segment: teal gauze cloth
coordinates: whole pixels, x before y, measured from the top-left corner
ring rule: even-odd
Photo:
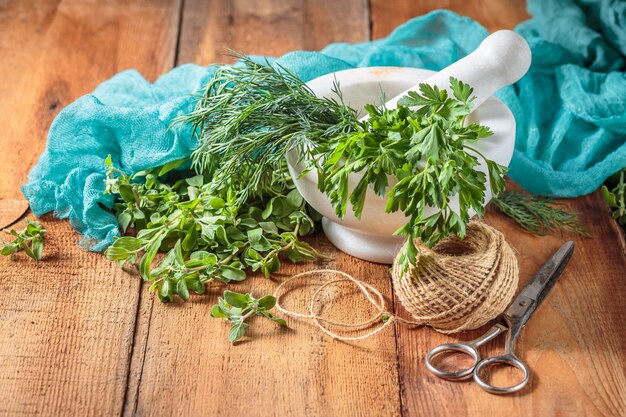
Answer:
[[[533,54],[533,63],[529,72],[517,85],[500,90],[497,95],[513,110],[517,123],[516,149],[510,168],[510,176],[530,192],[554,196],[572,197],[592,192],[610,175],[626,165],[626,80],[624,72],[626,51],[625,8],[623,2],[558,0],[547,2],[530,0],[528,5],[535,18],[520,25],[517,30],[529,41]],[[108,211],[113,205],[113,197],[104,194],[105,158],[111,154],[114,165],[129,173],[164,164],[190,154],[194,144],[188,129],[167,129],[173,118],[191,111],[196,101],[192,95],[215,74],[216,66],[183,65],[174,69],[151,85],[134,70],[122,72],[99,86],[93,93],[82,97],[62,110],[50,127],[46,148],[22,189],[36,216],[53,211],[57,217],[68,218],[72,226],[83,235],[82,245],[92,250],[104,250],[119,234],[117,219]],[[436,11],[406,22],[385,39],[355,44],[332,44],[319,52],[297,51],[267,62],[288,68],[306,81],[328,73],[356,67],[379,66],[404,66],[439,70],[473,51],[489,33],[475,21],[448,11]]]

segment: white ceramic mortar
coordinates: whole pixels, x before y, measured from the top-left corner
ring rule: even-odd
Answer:
[[[358,258],[374,262],[390,264],[403,244],[404,238],[392,235],[396,230],[406,223],[407,219],[402,212],[385,213],[386,200],[376,195],[373,190],[368,189],[361,218],[357,219],[353,214],[352,208],[350,204],[343,220],[338,218],[326,195],[319,191],[317,185],[317,172],[310,172],[299,179],[304,167],[299,161],[297,151],[292,151],[287,157],[290,172],[299,191],[311,206],[324,216],[322,222],[324,231],[329,240],[339,249]],[[420,69],[397,67],[368,67],[337,72],[314,79],[307,84],[317,96],[338,99],[331,89],[335,80],[339,81],[345,102],[363,115],[364,104],[381,104],[381,89],[387,97],[393,97],[432,75],[433,71]],[[515,135],[515,121],[511,112],[505,104],[496,97],[489,97],[469,116],[469,122],[476,122],[488,126],[495,134],[472,145],[488,158],[507,167],[513,154]],[[349,178],[349,192],[353,190],[360,178],[360,174],[351,174]],[[452,197],[450,207],[458,213],[458,197]],[[488,184],[484,203],[490,202],[491,196]],[[487,168],[480,157],[481,164],[479,169],[487,174]]]

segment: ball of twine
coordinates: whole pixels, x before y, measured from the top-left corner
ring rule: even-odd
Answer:
[[[413,316],[413,320],[408,320],[395,315],[387,308],[384,297],[376,288],[341,271],[333,270],[315,270],[299,273],[282,282],[275,290],[276,308],[283,313],[292,317],[311,320],[325,333],[334,339],[349,341],[361,340],[375,335],[394,322],[406,325],[427,325],[443,333],[452,333],[476,328],[497,317],[509,304],[517,288],[519,271],[514,251],[507,243],[501,233],[484,223],[469,222],[465,240],[450,238],[440,242],[432,251],[421,245],[416,265],[409,267],[405,274],[400,274],[401,268],[396,259],[392,268],[392,277],[396,294],[408,312]],[[324,289],[345,281],[357,288],[375,309],[372,318],[359,323],[344,322],[322,317],[319,313],[323,304],[320,295]],[[314,278],[322,281],[308,301],[308,308],[296,312],[285,307],[281,301],[292,286],[308,282]],[[348,332],[358,329],[367,329],[365,334],[355,336],[337,333],[328,326],[340,328]]]
[[[415,266],[410,266],[403,275],[397,257],[392,268],[392,277],[396,294],[405,308],[413,317],[416,323],[427,325],[443,333],[454,333],[479,327],[501,314],[511,301],[517,288],[519,273],[518,263],[514,252],[501,233],[486,224],[474,221],[468,224],[465,239],[446,239],[432,249],[421,246]]]

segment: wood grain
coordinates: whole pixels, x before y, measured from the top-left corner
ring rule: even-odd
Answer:
[[[35,262],[21,253],[13,260],[3,257],[0,261],[0,416],[42,415],[46,416],[105,415],[119,414],[124,395],[139,285],[136,280],[111,263],[78,247],[77,237],[67,222],[60,222],[45,215],[43,222],[48,232],[42,262]]]
[[[143,416],[158,415],[198,415],[305,416],[400,415],[394,332],[390,329],[377,337],[351,344],[331,340],[308,322],[287,317],[290,329],[283,329],[266,320],[254,320],[247,339],[233,346],[227,341],[228,323],[209,318],[210,306],[223,291],[224,286],[211,287],[208,295],[195,298],[185,304],[163,305],[154,300],[142,369],[135,414]],[[357,274],[384,291],[385,296],[391,296],[386,266],[365,263],[339,253],[328,244],[322,236],[313,243],[336,257],[334,262],[317,265],[311,264],[299,266],[284,265],[283,273],[271,281],[254,275],[243,284],[229,287],[235,291],[251,291],[258,296],[273,292],[278,282],[302,270],[316,267],[335,268]],[[324,313],[337,319],[361,321],[373,313],[368,304],[352,292],[339,288],[329,294],[330,301],[338,295],[346,296],[341,305]],[[289,292],[286,302],[293,308],[306,306],[312,287]],[[181,389],[164,390],[167,385]]]
[[[357,344],[337,342],[326,337],[310,323],[288,318],[290,330],[281,329],[271,322],[256,320],[247,341],[233,346],[227,341],[228,324],[209,318],[210,307],[225,287],[212,287],[208,296],[197,297],[187,304],[162,305],[150,296],[142,297],[140,321],[125,415],[215,415],[226,414],[256,416],[303,416],[400,415],[397,367],[394,332],[390,329],[379,336]],[[243,1],[205,3],[198,1],[186,1],[178,62],[193,61],[203,63],[219,59],[223,41],[235,49],[257,54],[279,55],[294,49],[319,48],[332,40],[361,41],[369,37],[366,2],[266,2],[253,4]],[[351,272],[374,284],[391,300],[391,293],[387,267],[363,262],[339,252],[320,234],[313,243],[336,258],[334,262],[322,264],[284,265],[275,282],[256,276],[234,287],[235,291],[254,291],[256,295],[272,293],[280,280],[306,269],[329,267]],[[342,288],[336,288],[328,295],[347,294],[349,301],[327,313],[339,319],[357,320],[371,314],[367,302]],[[290,293],[288,301],[302,308],[310,294],[311,287]],[[164,386],[182,387],[163,391]]]
[[[341,1],[323,0],[268,0],[264,1],[248,0],[185,0],[177,63],[192,62],[203,65],[219,62],[233,62],[232,58],[224,55],[229,49],[248,54],[277,56],[294,50],[317,50],[333,42],[356,42],[369,40],[369,17],[367,0],[345,0]]]
[[[386,0],[371,0],[372,39],[377,39],[386,36],[399,25],[412,18],[426,14],[437,9],[448,9],[469,17],[479,22],[491,32],[501,29],[511,29],[520,22],[531,17],[527,14],[525,0],[484,0],[478,1],[456,0],[396,0],[392,1]]]
[[[32,262],[21,253],[14,262],[3,256],[0,263],[0,415],[12,417],[30,415],[59,416],[102,416],[119,415],[123,406],[140,286],[138,278],[129,275],[100,255],[84,251],[78,245],[79,238],[66,221],[62,222],[47,216],[42,220],[48,232],[43,262]],[[20,187],[44,146],[48,127],[59,110],[120,70],[135,67],[152,80],[173,65],[179,11],[177,2],[161,1],[22,1],[0,1],[0,80],[0,123],[3,127],[0,143],[3,159],[0,169],[0,196],[7,218],[24,209],[19,201]]]
[[[29,210],[29,205],[27,199],[23,198],[6,198],[0,199],[0,229],[5,229],[21,219],[24,214]]]
[[[0,122],[3,127],[3,162],[0,166],[0,199],[21,197],[20,187],[25,182],[27,174],[44,148],[47,129],[58,112],[81,95],[91,92],[97,85],[123,69],[136,68],[152,80],[173,66],[177,30],[179,2],[164,0],[146,2],[137,0],[125,1],[118,0],[105,2],[76,0],[54,1],[43,0],[26,2],[15,0],[4,1],[0,13],[1,32],[0,51],[2,57],[0,92]]]
[[[307,321],[288,319],[291,329],[282,329],[265,320],[255,320],[248,339],[232,347],[226,340],[229,324],[209,318],[210,307],[225,288],[218,286],[184,304],[164,305],[155,300],[137,276],[124,271],[97,254],[85,252],[77,246],[78,237],[68,224],[47,216],[42,220],[48,231],[44,262],[36,263],[19,254],[15,260],[0,258],[0,411],[0,416],[166,415],[373,416],[455,415],[462,416],[626,416],[626,339],[622,325],[626,295],[626,267],[624,237],[597,194],[566,202],[570,209],[583,212],[582,219],[593,231],[593,239],[576,239],[577,251],[565,275],[525,330],[516,350],[534,371],[530,389],[511,397],[494,397],[479,390],[473,383],[446,383],[426,373],[423,361],[428,349],[445,341],[473,338],[481,329],[454,337],[442,336],[429,329],[389,328],[369,340],[350,344],[331,340]],[[152,81],[175,63],[224,61],[224,46],[247,53],[277,55],[296,49],[318,49],[334,41],[356,42],[387,35],[396,25],[436,8],[447,7],[476,19],[491,31],[511,27],[527,17],[523,0],[444,1],[218,0],[116,0],[104,2],[93,0],[0,0],[0,80],[0,120],[5,128],[0,140],[4,159],[0,167],[0,220],[23,208],[19,188],[45,144],[45,132],[60,109],[118,71],[134,66]],[[379,287],[390,303],[394,303],[387,267],[360,261],[338,252],[320,233],[310,242],[336,258],[331,262],[288,265],[270,281],[257,275],[233,289],[259,294],[272,292],[279,282],[296,273],[315,268],[337,268]],[[518,250],[524,283],[567,236],[532,237],[492,210],[487,220],[505,233],[510,243]],[[366,302],[341,285],[328,292],[328,301],[343,295],[345,302],[323,313],[339,319],[357,321],[372,312]],[[289,293],[288,302],[292,307],[305,307],[311,287]],[[496,352],[501,346],[496,340],[485,347],[485,353]],[[406,314],[397,303],[393,307],[399,314]]]
[[[560,281],[525,329],[516,348],[518,355],[529,365],[533,372],[529,390],[507,397],[488,395],[473,383],[453,383],[441,380],[429,374],[423,364],[428,350],[441,343],[459,340],[469,340],[482,334],[485,328],[451,337],[438,334],[428,329],[411,330],[399,325],[397,334],[404,416],[471,416],[475,415],[538,416],[623,416],[626,412],[626,343],[620,311],[624,311],[623,302],[626,297],[626,261],[619,242],[624,236],[611,219],[599,195],[595,193],[588,196],[566,202],[568,209],[583,213],[581,219],[592,231],[592,240],[570,235],[535,237],[523,231],[509,219],[490,209],[486,220],[503,233],[519,255],[521,288],[560,245],[565,240],[574,238],[576,245],[575,254]],[[492,354],[502,350],[502,341],[491,341],[483,352]]]

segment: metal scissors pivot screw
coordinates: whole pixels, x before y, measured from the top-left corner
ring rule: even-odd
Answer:
[[[522,329],[553,287],[571,258],[574,250],[574,241],[568,241],[561,246],[548,262],[544,264],[531,281],[520,293],[509,306],[498,322],[482,336],[472,341],[444,344],[436,347],[429,352],[426,358],[426,365],[429,371],[435,375],[442,378],[455,381],[467,379],[473,377],[474,381],[483,389],[493,394],[503,394],[516,392],[522,389],[527,384],[530,374],[529,368],[515,355],[514,350],[515,342]],[[501,364],[514,367],[520,370],[523,376],[521,382],[511,386],[501,387],[492,385],[488,380],[488,367],[495,364]],[[441,370],[432,362],[437,356],[459,352],[472,358],[472,364],[464,369],[453,371]],[[504,351],[502,355],[482,359],[477,349],[502,333],[507,333]]]

